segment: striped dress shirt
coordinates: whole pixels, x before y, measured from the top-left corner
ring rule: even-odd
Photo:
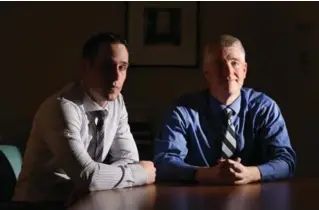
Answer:
[[[86,190],[90,191],[129,187],[139,185],[144,185],[147,181],[147,174],[143,167],[136,163],[139,159],[137,148],[129,127],[128,120],[128,116],[122,95],[119,95],[115,101],[111,101],[107,103],[106,107],[101,107],[92,100],[83,90],[80,84],[72,83],[67,86],[60,91],[43,102],[36,114],[34,118],[32,129],[24,156],[23,165],[15,190],[14,201],[42,201],[67,200],[73,192]],[[104,146],[102,154],[102,158],[103,162],[95,162],[91,157],[88,150],[90,144],[95,144],[96,139],[95,132],[95,118],[91,113],[104,108],[108,114],[105,120],[104,133]]]

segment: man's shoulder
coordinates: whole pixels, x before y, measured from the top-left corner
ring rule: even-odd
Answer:
[[[192,92],[182,95],[174,100],[171,108],[177,110],[181,111],[183,113],[197,113],[201,111],[199,110],[205,109],[208,99],[208,91],[206,90],[199,90],[201,91]]]
[[[270,107],[276,105],[276,104],[275,100],[271,98],[271,97],[264,93],[256,90],[252,88],[242,88],[241,93],[241,94],[245,101],[248,107],[248,108],[261,107],[269,108]]]
[[[81,107],[82,104],[83,106],[83,101],[84,93],[77,83],[69,83],[61,89],[45,99],[41,104],[38,110],[38,112],[43,111],[48,111],[52,110],[59,109],[64,106],[67,106],[71,108],[71,107],[76,109]]]
[[[181,106],[194,105],[198,105],[206,101],[208,92],[207,92],[206,88],[205,90],[203,90],[187,93],[178,97],[175,101],[175,104]]]

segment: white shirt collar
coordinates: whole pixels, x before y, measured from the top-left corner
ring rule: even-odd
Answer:
[[[108,111],[109,104],[112,102],[109,101],[105,107],[102,107],[96,103],[96,102],[92,100],[90,96],[86,93],[84,93],[83,104],[85,111],[86,112],[91,112],[95,111],[102,110]]]

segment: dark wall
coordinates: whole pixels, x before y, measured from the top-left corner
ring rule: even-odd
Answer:
[[[312,3],[294,2],[200,2],[200,49],[212,37],[222,33],[231,33],[241,38],[246,48],[248,64],[248,76],[246,85],[265,92],[278,102],[286,119],[291,138],[298,155],[298,176],[319,176],[319,168],[311,166],[319,156],[316,150],[319,146],[316,134],[316,119],[318,115],[316,104],[319,98],[318,91],[318,60],[319,10],[319,5],[316,1]],[[11,141],[25,142],[24,137],[16,137],[21,133],[30,131],[28,125],[40,103],[49,95],[64,85],[75,76],[83,42],[94,32],[109,30],[124,35],[125,31],[125,6],[123,2],[30,2],[12,2],[10,3],[0,3],[0,46],[1,52],[0,61],[1,65],[0,76],[0,94],[2,98],[0,105],[0,136],[12,136]],[[127,106],[131,120],[149,120],[156,122],[164,109],[174,98],[187,92],[198,90],[206,86],[200,69],[162,68],[150,68],[148,69],[130,69],[124,91]]]

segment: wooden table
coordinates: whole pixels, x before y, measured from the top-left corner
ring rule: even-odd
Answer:
[[[106,191],[92,192],[69,208],[73,210],[109,210],[123,210],[127,209],[132,210],[144,209],[183,210],[187,210],[194,209],[199,210],[203,209],[222,210],[257,210],[261,209],[266,210],[293,210],[297,209],[304,210],[314,210],[319,209],[319,204],[316,202],[319,201],[319,179],[305,179],[301,180],[294,180],[269,183],[260,183],[241,186],[205,186],[191,185],[169,184],[161,184],[146,186],[113,190]]]

